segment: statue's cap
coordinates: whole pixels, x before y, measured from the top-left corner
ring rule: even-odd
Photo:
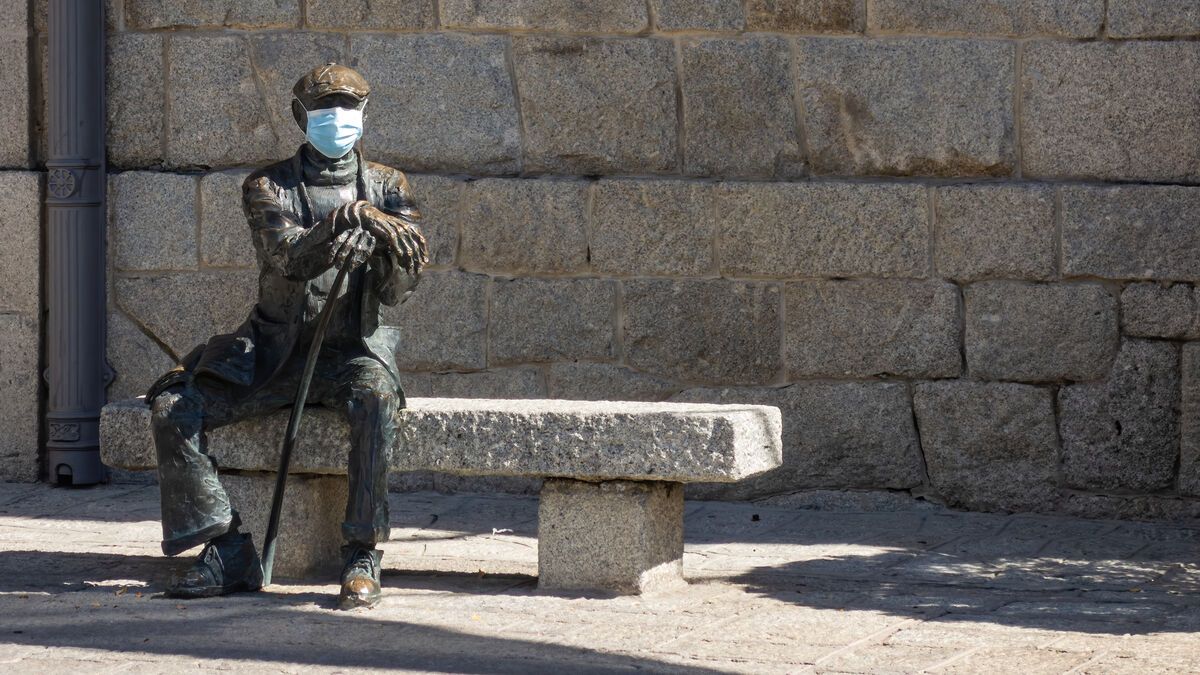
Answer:
[[[369,95],[369,87],[365,79],[356,71],[348,67],[334,63],[329,63],[313,69],[298,80],[293,88],[293,94],[308,110],[317,99],[333,94],[347,94],[361,101]]]

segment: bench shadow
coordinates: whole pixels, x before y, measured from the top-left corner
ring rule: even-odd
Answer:
[[[709,569],[692,577],[699,583],[716,580],[741,585],[747,592],[812,609],[871,611],[944,622],[980,622],[1012,627],[1113,635],[1200,631],[1200,612],[1194,600],[1200,589],[1200,530],[1194,527],[1070,519],[1050,516],[975,514],[939,510],[902,512],[890,514],[797,512],[746,507],[708,519],[709,510],[700,504],[688,525],[686,567]],[[763,561],[721,573],[720,555]]]
[[[983,623],[1009,627],[1120,636],[1159,633],[1192,633],[1200,631],[1200,616],[1183,600],[1140,588],[1136,583],[1089,587],[1053,580],[1030,582],[1044,572],[1035,568],[1027,570],[1028,576],[1019,584],[1008,584],[990,575],[966,570],[946,571],[955,577],[955,583],[942,583],[895,574],[872,577],[837,578],[813,575],[812,566],[824,568],[833,563],[859,564],[863,561],[833,559],[820,560],[819,566],[803,560],[726,577],[721,581],[738,584],[751,593],[814,609],[841,611],[870,611],[946,623]]]
[[[402,569],[390,569],[385,567],[382,571],[382,575],[384,587],[398,587],[412,590],[416,589],[436,591],[460,591],[472,585],[478,586],[478,590],[471,590],[482,594],[500,594],[519,593],[526,596],[537,589],[537,577],[533,575],[514,573],[474,573],[450,571]]]

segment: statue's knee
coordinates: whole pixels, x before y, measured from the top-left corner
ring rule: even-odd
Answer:
[[[185,396],[183,392],[175,389],[169,389],[156,395],[150,403],[152,425],[155,430],[164,429],[175,429],[193,422],[199,417],[196,405]]]
[[[356,386],[351,388],[346,407],[348,416],[352,421],[372,418],[389,417],[397,409],[399,402],[399,394],[393,388]]]

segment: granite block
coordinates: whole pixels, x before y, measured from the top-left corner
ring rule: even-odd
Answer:
[[[677,167],[676,108],[674,51],[670,41],[652,38],[585,38],[523,37],[513,40],[514,68],[521,95],[522,120],[525,128],[524,170],[538,173],[605,174],[664,173]]]
[[[797,42],[797,83],[806,113],[810,171],[816,174],[916,176],[1008,176],[1016,166],[1013,109],[1015,51],[1012,45],[997,42],[937,39],[811,39]]]
[[[624,343],[628,364],[646,373],[666,377],[717,384],[763,384],[776,378],[780,369],[780,293],[775,285],[721,280],[633,280],[624,283]]]

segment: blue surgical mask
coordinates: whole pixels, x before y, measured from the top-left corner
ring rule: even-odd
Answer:
[[[363,110],[334,107],[315,110],[307,112],[307,120],[306,137],[310,144],[323,155],[333,159],[341,158],[347,154],[362,135],[363,127]]]

